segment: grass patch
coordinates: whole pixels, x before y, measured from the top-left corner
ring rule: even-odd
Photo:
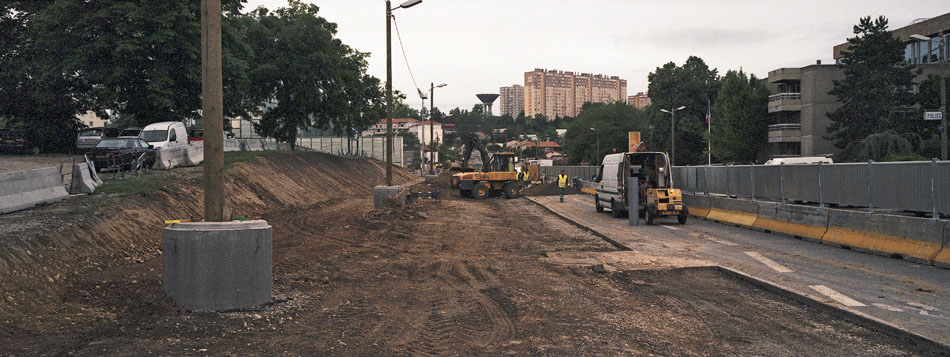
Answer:
[[[158,190],[165,182],[169,176],[152,174],[145,174],[144,176],[132,177],[124,179],[118,179],[104,180],[103,185],[96,189],[96,193],[111,194],[142,194]]]

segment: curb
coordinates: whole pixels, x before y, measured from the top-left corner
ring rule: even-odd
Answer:
[[[574,225],[579,228],[592,234],[600,238],[614,246],[619,249],[623,251],[630,251],[631,249],[620,243],[597,231],[568,218],[556,212],[542,204],[538,202],[533,199],[526,196],[521,196],[531,202],[532,202],[558,217]]]
[[[813,295],[790,288],[765,279],[758,278],[743,272],[730,268],[716,265],[716,268],[725,273],[764,289],[778,294],[804,304],[834,315],[861,326],[878,330],[894,337],[908,340],[917,345],[931,350],[937,355],[947,355],[950,350],[950,345],[943,344],[894,324],[845,306],[840,306],[833,303],[823,302],[825,300]]]

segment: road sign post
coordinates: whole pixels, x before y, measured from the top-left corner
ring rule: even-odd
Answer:
[[[626,186],[628,203],[628,217],[629,219],[628,226],[639,226],[639,191],[637,177],[627,177],[627,188]]]

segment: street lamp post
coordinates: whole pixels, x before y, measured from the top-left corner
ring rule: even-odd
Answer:
[[[429,111],[430,119],[430,140],[435,141],[434,130],[434,124],[432,116],[434,112],[434,88],[441,88],[447,86],[447,84],[443,83],[439,85],[434,85],[434,83],[430,83],[430,113]],[[433,158],[429,158],[429,168],[430,174],[434,174]],[[432,154],[432,156],[435,156],[437,151]]]
[[[420,175],[423,175],[425,171],[425,120],[426,113],[425,112],[425,101],[427,98],[425,94],[421,90],[421,89],[416,88],[422,101],[420,112],[420,121],[421,119],[420,132],[421,139],[420,146]]]
[[[940,137],[941,145],[941,160],[948,160],[947,137],[947,117],[946,88],[945,56],[946,57],[944,35],[939,35],[938,57],[939,61],[940,109],[941,113],[942,113]],[[931,37],[915,34],[910,36],[911,39],[922,41],[930,41]]]
[[[684,106],[680,106],[680,107],[673,109],[668,110],[664,109],[660,109],[661,112],[667,113],[671,114],[671,149],[670,162],[670,166],[673,166],[675,161],[675,112],[687,108]]]
[[[386,154],[386,186],[392,186],[392,166],[393,144],[392,115],[393,106],[392,89],[392,62],[391,39],[391,31],[392,11],[401,8],[408,8],[416,5],[422,2],[422,0],[410,0],[402,3],[395,9],[391,7],[391,0],[386,0],[385,4],[386,8],[386,76],[387,74],[386,89],[387,93],[386,102],[387,119],[386,124],[386,137],[387,141]]]

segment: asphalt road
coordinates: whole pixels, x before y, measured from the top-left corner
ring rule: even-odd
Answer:
[[[567,195],[563,203],[558,202],[558,196],[528,197],[561,216],[595,231],[638,253],[664,258],[700,260],[735,269],[823,299],[828,303],[846,306],[950,346],[950,270],[833,247],[790,237],[751,230],[690,217],[686,225],[678,224],[675,217],[659,218],[657,225],[649,226],[641,219],[640,226],[627,226],[628,219],[612,218],[608,209],[603,213],[595,212],[592,195]]]

